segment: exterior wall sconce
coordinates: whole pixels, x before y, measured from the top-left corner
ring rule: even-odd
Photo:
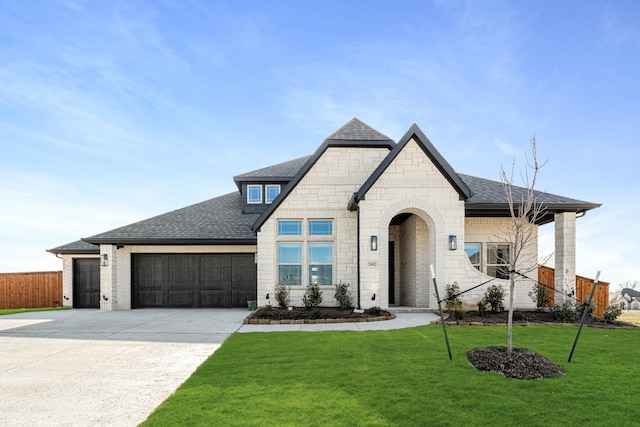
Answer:
[[[375,236],[371,236],[371,242],[370,240],[371,250],[373,251],[377,251],[378,247],[378,240],[377,236],[373,235]]]
[[[453,250],[452,251],[457,249],[457,236],[453,235],[450,235],[449,238],[449,250]]]
[[[102,254],[100,258],[101,262],[101,266],[108,266],[108,255],[106,254]]]

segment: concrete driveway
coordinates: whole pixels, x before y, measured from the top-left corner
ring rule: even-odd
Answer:
[[[141,422],[181,384],[209,356],[216,351],[227,337],[241,327],[242,320],[248,313],[246,309],[146,309],[126,311],[75,310],[26,313],[0,317],[0,426],[134,426]]]

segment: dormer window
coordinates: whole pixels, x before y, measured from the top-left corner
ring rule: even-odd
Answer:
[[[262,185],[248,185],[247,188],[247,203],[250,204],[261,204],[262,202]]]
[[[269,204],[273,202],[273,200],[277,197],[280,192],[281,188],[279,184],[272,184],[270,185],[266,185],[265,188],[265,203]]]

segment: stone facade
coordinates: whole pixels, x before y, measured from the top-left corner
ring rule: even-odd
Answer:
[[[302,285],[290,287],[292,305],[302,305],[302,297],[308,283],[306,243],[318,240],[306,235],[306,220],[311,219],[333,219],[334,235],[323,239],[334,243],[333,282],[350,282],[355,300],[356,286],[360,282],[360,307],[367,308],[375,306],[389,308],[391,288],[395,305],[437,308],[430,268],[434,267],[440,295],[444,295],[446,284],[458,282],[462,291],[492,278],[475,269],[470,263],[464,250],[465,237],[474,242],[494,242],[501,229],[509,225],[508,219],[490,218],[465,218],[465,208],[460,196],[416,142],[412,139],[387,167],[360,202],[358,211],[347,211],[347,205],[350,198],[370,176],[389,150],[357,147],[329,147],[316,163],[263,225],[258,233],[258,305],[267,305],[266,295],[272,293],[278,280],[277,242],[303,242]],[[277,236],[277,222],[282,219],[302,220],[303,236]],[[532,305],[528,295],[531,286],[521,285],[516,289],[516,304],[521,307]],[[389,286],[389,242],[394,242],[394,260],[393,285]],[[332,287],[323,287],[323,305],[335,305]],[[484,288],[465,297],[468,306],[474,306],[484,293]],[[448,236],[458,236],[458,250],[448,250]],[[528,257],[537,258],[537,240],[526,250]],[[405,220],[397,225],[392,225],[394,218],[403,213]],[[374,251],[371,247],[371,237],[376,235],[378,246]],[[494,280],[507,289],[508,281]]]

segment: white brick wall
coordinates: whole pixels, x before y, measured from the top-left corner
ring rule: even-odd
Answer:
[[[62,279],[63,283],[63,307],[73,308],[73,272],[74,271],[73,267],[74,259],[85,258],[97,258],[99,255],[83,254],[66,254],[62,255],[63,271]]]
[[[357,214],[347,210],[347,205],[353,193],[357,191],[380,163],[388,154],[390,150],[383,148],[365,148],[329,147],[317,162],[264,224],[258,234],[258,305],[262,306],[267,304],[266,293],[272,293],[277,282],[277,241],[276,228],[278,219],[302,219],[306,234],[306,219],[333,219],[334,235],[331,240],[334,244],[334,283],[343,282],[349,283],[355,300],[357,279]],[[303,251],[303,286],[291,287],[291,305],[302,306],[302,297],[305,291],[308,272],[305,267],[306,251]],[[323,305],[332,306],[336,304],[333,295],[334,289],[330,287],[323,287]],[[287,238],[280,241],[303,241],[308,239],[303,238]]]
[[[250,245],[228,245],[214,246],[196,245],[174,246],[166,245],[162,246],[142,245],[135,246],[126,245],[118,249],[115,245],[101,245],[101,253],[107,253],[109,257],[109,267],[101,267],[101,295],[107,295],[108,302],[101,298],[101,310],[127,310],[131,308],[131,255],[135,253],[256,253],[256,246]]]

